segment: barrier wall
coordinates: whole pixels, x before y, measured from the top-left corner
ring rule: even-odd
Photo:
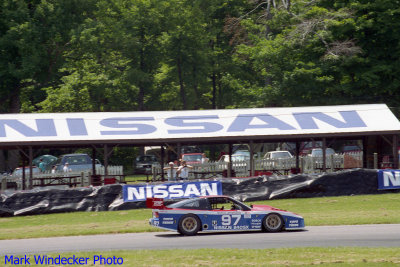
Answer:
[[[266,200],[270,199],[315,197],[349,195],[372,194],[400,192],[400,190],[378,190],[377,170],[359,169],[344,171],[334,173],[317,175],[296,175],[288,177],[281,176],[245,178],[221,178],[223,194],[228,195],[246,201]],[[121,210],[141,208],[145,208],[145,202],[123,202],[122,191],[123,185],[116,184],[97,187],[93,187],[70,189],[46,189],[9,193],[2,193],[0,203],[0,217],[8,216],[27,215],[62,212],[85,211],[100,211]]]

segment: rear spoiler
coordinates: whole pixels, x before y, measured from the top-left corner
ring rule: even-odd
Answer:
[[[147,198],[146,201],[146,206],[147,208],[156,209],[163,209],[165,208],[164,203],[164,199],[162,198]]]

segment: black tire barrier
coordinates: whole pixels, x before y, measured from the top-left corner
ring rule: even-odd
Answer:
[[[355,169],[327,174],[313,175],[298,174],[286,177],[280,176],[264,176],[249,178],[221,178],[223,194],[234,197],[243,201],[251,201],[290,198],[304,198],[330,196],[373,194],[400,192],[400,190],[378,190],[377,171],[369,169]],[[122,185],[117,184],[104,186],[70,189],[37,189],[29,191],[10,193],[9,195],[2,193],[0,201],[0,217],[11,216],[80,211],[102,211],[136,209],[146,207],[146,202],[123,202]]]

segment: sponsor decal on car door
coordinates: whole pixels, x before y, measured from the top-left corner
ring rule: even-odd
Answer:
[[[222,211],[217,213],[219,214],[217,215],[213,215],[212,221],[211,230],[228,230],[233,231],[244,230],[248,230],[249,228],[248,218],[245,218],[247,214],[244,213],[246,212],[240,211]]]

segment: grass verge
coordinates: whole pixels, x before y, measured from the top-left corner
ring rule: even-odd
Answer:
[[[148,220],[151,216],[151,210],[147,209],[139,209],[135,210],[102,212],[80,212],[14,217],[0,218],[0,239],[15,239],[60,236],[83,235],[115,233],[126,233],[160,231],[148,225]],[[400,223],[400,194],[384,194],[380,195],[369,195],[338,197],[308,198],[306,199],[291,199],[251,202],[254,204],[266,204],[291,211],[300,214],[305,218],[306,226],[327,225],[345,225],[368,224]]]
[[[152,175],[138,174],[136,175],[130,175],[125,177],[125,181],[127,184],[144,183],[148,180],[150,180],[152,179]]]

